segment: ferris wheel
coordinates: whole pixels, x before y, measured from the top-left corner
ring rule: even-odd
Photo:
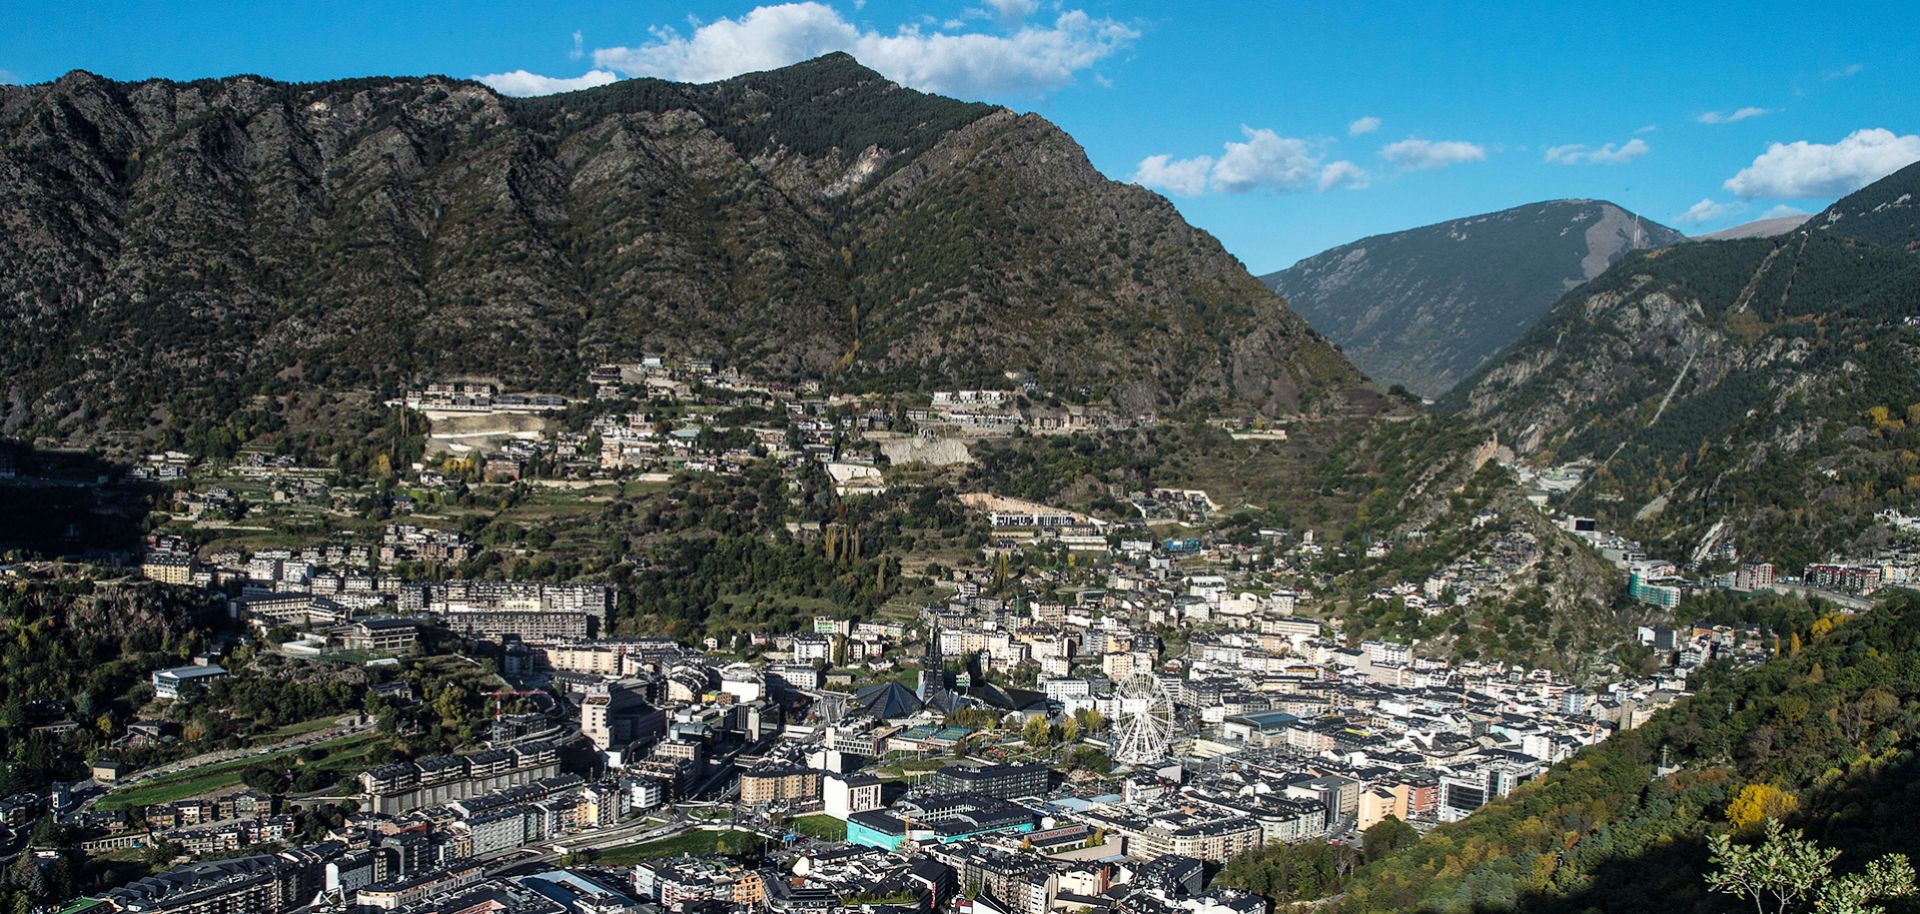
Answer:
[[[1125,765],[1140,765],[1160,760],[1167,755],[1175,730],[1172,702],[1166,688],[1154,677],[1145,673],[1135,675],[1120,685],[1116,694],[1120,719],[1115,727],[1114,760]]]

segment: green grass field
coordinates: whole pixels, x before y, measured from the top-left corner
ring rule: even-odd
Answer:
[[[907,758],[882,763],[876,766],[871,773],[883,780],[897,780],[906,778],[912,775],[922,775],[930,773],[953,762],[954,758],[944,755],[938,755],[926,758]]]
[[[845,841],[847,833],[847,822],[822,813],[793,818],[789,823],[790,831],[826,841]]]
[[[104,811],[172,802],[203,795],[238,785],[248,767],[263,760],[288,756],[299,750],[287,751],[244,757],[189,771],[171,774],[108,794],[97,806]],[[308,764],[326,772],[343,772],[359,766],[381,738],[378,734],[362,734],[316,744],[313,748],[325,750],[327,755]]]

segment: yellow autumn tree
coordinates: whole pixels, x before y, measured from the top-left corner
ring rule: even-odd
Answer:
[[[1527,883],[1528,888],[1534,891],[1543,891],[1550,887],[1553,875],[1558,867],[1558,861],[1555,853],[1543,853],[1537,856],[1531,870]]]
[[[1797,809],[1797,798],[1790,792],[1771,784],[1758,783],[1746,785],[1729,805],[1726,810],[1726,816],[1736,829],[1744,829],[1768,819],[1780,819]]]

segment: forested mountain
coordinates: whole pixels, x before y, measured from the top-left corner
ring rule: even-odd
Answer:
[[[1738,672],[1709,666],[1693,695],[1639,727],[1593,747],[1461,822],[1440,827],[1413,845],[1376,855],[1348,879],[1318,866],[1322,848],[1282,848],[1236,863],[1226,878],[1286,901],[1336,890],[1332,914],[1384,912],[1719,912],[1739,909],[1740,902],[1707,892],[1707,836],[1730,831],[1750,840],[1763,814],[1779,815],[1842,854],[1840,870],[1854,869],[1885,852],[1920,854],[1920,832],[1910,826],[1910,809],[1920,797],[1920,764],[1912,750],[1920,729],[1920,596],[1904,592],[1888,605],[1858,617],[1775,614],[1797,626],[1774,661]]]
[[[1920,483],[1920,319],[1920,252],[1914,248],[1912,194],[1920,188],[1920,166],[1915,164],[1841,200],[1797,231],[1779,238],[1692,243],[1632,256],[1566,297],[1520,342],[1441,401],[1441,408],[1487,425],[1524,458],[1541,465],[1585,461],[1594,469],[1572,504],[1627,527],[1666,553],[1683,557],[1729,541],[1739,554],[1794,565],[1878,541],[1873,513],[1887,507],[1911,510]]]
[[[1221,406],[1278,414],[1336,412],[1375,401],[1351,366],[1218,245],[1152,192],[1103,179],[1068,135],[1039,117],[905,90],[838,54],[791,67],[698,87],[643,79],[544,99],[509,100],[478,84],[433,77],[287,84],[249,76],[191,82],[114,82],[78,71],[44,86],[0,86],[0,319],[12,330],[0,344],[6,431],[64,441],[150,442],[189,429],[236,422],[238,437],[390,393],[402,383],[448,374],[491,375],[514,387],[573,391],[590,364],[649,351],[720,357],[768,374],[833,373],[847,388],[1004,384],[1006,371],[1029,371],[1045,384],[1140,411]]]
[[[1920,162],[1840,200],[1804,223],[1808,230],[1867,243],[1913,251],[1920,248],[1920,190]]]
[[[1569,289],[1597,275],[1629,251],[1684,241],[1682,234],[1603,201],[1558,199],[1362,239],[1324,252],[1261,279],[1283,295],[1311,325],[1337,342],[1362,370],[1384,383],[1400,384],[1425,397],[1438,397],[1493,355],[1521,337]]]
[[[135,697],[154,669],[182,664],[195,648],[201,649],[224,614],[201,594],[148,581],[108,579],[67,568],[43,576],[10,575],[0,581],[0,623],[10,635],[0,647],[0,777],[0,788],[10,793],[33,789],[49,779],[67,780],[84,773],[80,749],[103,749],[110,727],[99,726],[99,721],[127,722],[138,713],[146,697]],[[36,730],[51,715],[69,714],[87,724],[71,740]]]

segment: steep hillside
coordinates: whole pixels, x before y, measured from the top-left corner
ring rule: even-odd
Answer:
[[[1200,422],[1101,436],[1035,436],[975,444],[972,463],[956,476],[956,489],[1010,495],[1118,519],[1136,515],[1133,508],[1115,503],[1111,493],[1164,487],[1204,489],[1219,506],[1222,525],[1251,539],[1261,527],[1311,535],[1328,550],[1311,563],[1312,612],[1342,621],[1349,641],[1374,638],[1417,644],[1432,656],[1513,662],[1582,678],[1611,668],[1614,650],[1645,620],[1644,607],[1616,605],[1624,580],[1617,570],[1542,514],[1506,470],[1491,460],[1494,450],[1487,431],[1451,418],[1417,414],[1380,421],[1331,420],[1289,422],[1283,440],[1246,440]],[[1468,574],[1480,582],[1457,593],[1457,605],[1421,609],[1380,594],[1406,582],[1423,582],[1437,574]]]
[[[1803,623],[1777,660],[1742,672],[1710,667],[1695,685],[1698,693],[1638,728],[1582,753],[1461,822],[1442,826],[1413,845],[1375,860],[1340,883],[1338,896],[1323,908],[1335,914],[1375,912],[1718,912],[1742,909],[1740,900],[1710,894],[1705,883],[1708,836],[1731,832],[1750,842],[1757,826],[1735,802],[1743,796],[1785,795],[1786,823],[1844,854],[1835,870],[1852,872],[1882,853],[1920,854],[1920,832],[1911,827],[1909,810],[1920,789],[1920,763],[1913,750],[1920,714],[1920,598],[1905,592],[1887,606],[1850,621],[1834,616]]]
[[[0,86],[0,320],[19,329],[0,343],[6,430],[50,439],[131,443],[234,420],[270,426],[307,413],[315,399],[363,402],[415,379],[457,373],[495,375],[511,386],[573,391],[594,362],[652,351],[721,357],[771,374],[836,373],[844,385],[901,388],[991,382],[1012,370],[1134,410],[1225,404],[1277,414],[1343,410],[1373,402],[1357,372],[1208,236],[1188,226],[1160,196],[1102,178],[1072,139],[1040,117],[903,90],[840,54],[701,87],[642,79],[540,100],[508,100],[477,84],[436,78],[285,84],[248,76],[192,82],[118,83],[77,72],[40,87]]]
[[[1516,346],[1464,383],[1440,405],[1493,428],[1519,455],[1542,465],[1585,460],[1597,468],[1573,504],[1624,524],[1681,558],[1729,540],[1740,554],[1794,564],[1877,541],[1872,513],[1888,506],[1911,510],[1920,482],[1920,325],[1913,306],[1920,297],[1920,254],[1900,240],[1911,227],[1910,195],[1920,183],[1918,164],[1844,199],[1784,238],[1690,243],[1630,258],[1568,296]]]
[[[1806,226],[1811,231],[1909,251],[1920,250],[1920,163],[1916,163],[1843,199],[1807,221]]]
[[[1596,276],[1630,250],[1663,246],[1685,239],[1679,233],[1603,201],[1560,199],[1358,240],[1311,257],[1286,270],[1261,277],[1317,329],[1338,343],[1362,370],[1384,383],[1400,384],[1425,397],[1439,396],[1493,355],[1521,337],[1568,289]]]
[[[181,664],[195,650],[203,649],[225,616],[203,593],[93,569],[71,565],[29,564],[0,579],[0,628],[8,634],[0,654],[0,753],[9,763],[0,767],[0,787],[11,793],[41,789],[49,781],[84,776],[86,758],[108,747],[110,730],[133,720],[150,694],[140,694],[154,669]],[[62,719],[87,719],[91,723],[58,741],[33,731],[38,724]]]

